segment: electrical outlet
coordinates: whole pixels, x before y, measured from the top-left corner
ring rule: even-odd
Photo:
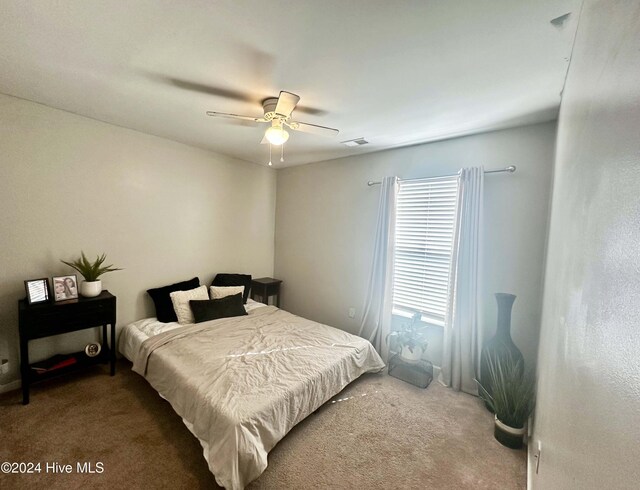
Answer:
[[[348,311],[348,317],[350,318],[354,318],[355,316],[355,308],[351,307]]]

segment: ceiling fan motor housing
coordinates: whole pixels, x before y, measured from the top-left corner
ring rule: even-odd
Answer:
[[[211,111],[207,111],[207,115],[211,116],[252,121],[258,123],[271,123],[271,127],[284,131],[285,127],[292,129],[309,133],[331,136],[339,133],[337,129],[306,123],[302,123],[292,120],[292,113],[295,109],[300,97],[290,92],[281,91],[278,97],[271,97],[267,98],[262,101],[264,116],[259,118],[257,117]]]
[[[280,115],[275,112],[276,106],[277,106],[278,98],[268,98],[263,101],[264,119],[270,121],[274,119],[285,119],[284,116]]]

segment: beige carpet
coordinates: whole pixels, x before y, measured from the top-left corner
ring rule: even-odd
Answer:
[[[494,440],[492,433],[492,417],[475,397],[447,390],[434,381],[425,391],[384,374],[364,376],[296,427],[270,454],[268,469],[248,489],[413,489],[520,489],[526,487],[525,452],[507,449]],[[19,391],[0,395],[0,461],[41,462],[43,473],[24,475],[0,474],[0,488],[184,488],[218,488],[202,455],[201,447],[171,408],[139,375],[132,373],[128,361],[119,361],[117,375],[110,379],[106,367],[33,386],[30,406],[22,406]],[[104,463],[103,474],[76,474],[76,462]],[[45,462],[74,465],[74,474],[46,474]]]

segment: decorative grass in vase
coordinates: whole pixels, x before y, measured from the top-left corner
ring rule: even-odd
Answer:
[[[71,262],[60,260],[65,264],[71,267],[80,273],[84,279],[80,286],[80,295],[87,297],[94,297],[99,295],[102,291],[102,284],[99,278],[106,273],[121,270],[123,270],[112,265],[103,265],[106,259],[106,254],[98,255],[95,261],[91,262],[88,260],[84,252],[81,252],[81,257]]]

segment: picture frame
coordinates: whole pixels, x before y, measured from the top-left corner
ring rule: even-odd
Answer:
[[[27,296],[26,298],[29,305],[40,303],[48,302],[50,301],[49,284],[48,278],[41,278],[39,279],[25,280],[24,283]]]
[[[74,273],[70,275],[52,277],[52,290],[55,302],[78,299],[78,286],[77,277]]]
[[[87,356],[91,358],[96,357],[100,354],[101,350],[101,344],[99,343],[93,342],[95,343],[90,343],[86,345],[84,351]]]

